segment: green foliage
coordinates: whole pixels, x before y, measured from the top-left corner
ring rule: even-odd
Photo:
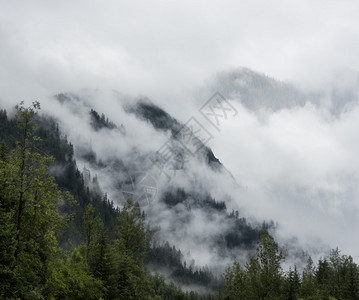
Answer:
[[[313,261],[311,257],[309,257],[307,263],[307,264],[303,271],[302,278],[302,283],[300,287],[300,293],[304,298],[308,298],[309,297],[316,294],[315,271],[315,269]]]
[[[234,262],[233,266],[227,269],[225,276],[226,279],[225,292],[228,298],[232,300],[233,299],[247,299],[248,296],[247,283],[248,280],[246,272],[243,270],[238,262]]]
[[[257,257],[259,262],[260,273],[261,295],[262,298],[269,298],[278,296],[281,292],[282,274],[281,262],[284,258],[280,250],[278,245],[272,236],[265,230],[260,236],[260,241],[258,246],[256,250]]]
[[[35,126],[34,122],[35,110],[39,108],[39,102],[34,102],[30,107],[25,108],[22,102],[17,108],[17,124],[21,134],[21,139],[16,144],[16,148],[8,155],[2,146],[0,168],[0,192],[1,236],[2,267],[1,275],[4,279],[1,289],[2,296],[11,296],[22,297],[32,294],[38,294],[49,276],[49,265],[57,252],[57,238],[59,231],[65,226],[65,218],[59,214],[57,208],[60,203],[70,200],[58,190],[53,178],[48,174],[48,164],[54,160],[50,157],[43,157],[38,153],[34,151],[34,144],[40,140],[33,133]],[[6,241],[5,246],[2,241]]]
[[[91,275],[88,271],[85,259],[84,258],[79,249],[74,249],[69,258],[64,257],[64,258],[54,260],[50,266],[51,274],[44,287],[44,295],[51,295],[57,299],[100,299],[105,295],[106,290],[101,280]]]
[[[359,299],[359,267],[353,261],[352,257],[340,254],[338,249],[332,250],[328,257],[319,260],[317,266],[314,265],[312,260],[309,256],[307,264],[303,271],[302,276],[299,275],[296,266],[290,267],[287,273],[283,274],[281,267],[282,255],[275,240],[265,231],[260,237],[260,242],[257,247],[256,256],[251,258],[244,270],[237,261],[232,266],[228,268],[225,274],[226,281],[225,286],[225,294],[227,299],[340,299]]]
[[[238,262],[235,262],[233,266],[226,271],[226,277],[227,281],[225,286],[226,294],[230,299],[273,299],[281,295],[282,287],[282,276],[281,261],[283,260],[283,256],[279,249],[279,247],[272,236],[265,230],[260,236],[260,241],[256,250],[256,257],[252,257],[244,271]]]
[[[213,274],[207,267],[196,268],[191,263],[188,267],[184,259],[184,257],[180,250],[177,250],[175,246],[171,246],[168,242],[162,243],[164,244],[153,243],[149,249],[145,259],[145,263],[155,269],[159,270],[164,269],[168,269],[167,278],[184,285],[196,285],[210,288],[212,293],[213,292],[220,290],[223,285],[224,278],[215,276]]]
[[[16,247],[15,226],[12,220],[12,212],[6,211],[3,206],[0,209],[0,283],[0,296],[5,297],[9,297],[12,293],[12,289],[15,284],[14,270],[15,264],[15,251]]]
[[[140,263],[142,263],[149,245],[150,238],[145,225],[145,216],[141,212],[138,204],[134,204],[131,200],[127,200],[126,204],[118,216],[119,228],[117,232],[117,244],[119,251],[123,252],[127,256],[131,256],[132,258]]]
[[[285,279],[284,284],[284,294],[286,295],[286,299],[291,300],[298,299],[300,286],[300,277],[296,267],[295,265],[293,270],[290,266],[290,268]]]

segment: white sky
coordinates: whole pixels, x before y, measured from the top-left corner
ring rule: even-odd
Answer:
[[[0,83],[1,97],[5,99],[17,99],[27,97],[38,97],[60,91],[84,88],[112,88],[135,95],[142,94],[161,100],[179,97],[199,85],[215,72],[241,66],[245,66],[277,78],[295,81],[307,85],[326,83],[335,72],[342,69],[359,70],[359,1],[333,1],[329,0],[301,1],[276,0],[272,1],[119,1],[10,1],[0,0]]]

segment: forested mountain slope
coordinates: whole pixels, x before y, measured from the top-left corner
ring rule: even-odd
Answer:
[[[0,228],[1,272],[0,295],[5,298],[19,297],[23,298],[112,299],[193,299],[201,298],[218,299],[225,297],[232,299],[287,299],[334,296],[338,299],[357,299],[359,290],[359,269],[350,256],[341,255],[338,248],[314,265],[310,258],[301,276],[294,265],[285,274],[282,268],[283,251],[266,230],[275,230],[273,223],[250,223],[237,211],[227,212],[226,200],[219,201],[203,190],[169,184],[161,192],[158,199],[141,208],[128,197],[119,206],[111,200],[101,186],[101,176],[93,175],[87,167],[100,174],[105,170],[112,175],[124,168],[131,171],[125,160],[112,163],[107,159],[100,160],[99,155],[91,148],[91,155],[84,156],[82,149],[80,159],[86,163],[82,173],[77,166],[74,147],[61,132],[55,119],[35,113],[40,104],[35,103],[30,108],[19,105],[16,118],[8,118],[5,110],[0,110],[0,179],[1,219]],[[252,258],[244,265],[236,262],[226,271],[224,278],[213,266],[199,265],[191,258],[191,253],[182,253],[180,243],[170,243],[178,238],[180,233],[186,242],[196,239],[200,247],[208,247],[219,258],[230,261],[241,251]],[[94,131],[117,130],[120,136],[126,135],[117,125],[90,108],[88,122]],[[225,225],[214,231],[196,231],[201,222]],[[156,218],[164,212],[172,217],[172,223],[165,227]],[[187,289],[193,289],[199,292],[184,292],[170,280]],[[149,271],[158,271],[166,274],[166,278],[158,274],[151,275]],[[212,169],[210,160],[204,160],[203,163]],[[123,192],[123,185],[119,185],[118,192]],[[148,114],[146,119],[157,118]],[[102,124],[93,126],[93,121]],[[198,224],[195,218],[202,218]],[[186,233],[183,229],[195,231]],[[221,169],[213,169],[216,174]]]

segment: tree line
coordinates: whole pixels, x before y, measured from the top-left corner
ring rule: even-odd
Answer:
[[[295,265],[289,268],[289,271],[284,272],[281,265],[284,259],[284,257],[275,239],[265,230],[260,236],[260,240],[256,250],[256,255],[250,259],[248,263],[243,266],[236,262],[230,267],[226,271],[225,295],[226,299],[316,299],[359,299],[359,268],[351,256],[341,255],[338,248],[331,251],[328,256],[320,259],[316,266],[310,256],[301,275],[298,271]]]

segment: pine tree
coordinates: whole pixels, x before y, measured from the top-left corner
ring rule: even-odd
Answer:
[[[0,298],[10,298],[13,294],[13,288],[15,284],[15,279],[13,270],[15,266],[15,250],[16,246],[15,231],[15,227],[13,222],[12,211],[8,211],[2,204],[0,210]]]
[[[299,274],[295,265],[293,270],[290,266],[290,268],[287,274],[286,279],[286,299],[291,300],[299,299],[298,298],[300,285],[300,281]]]
[[[281,262],[284,258],[280,250],[278,245],[272,236],[265,230],[260,236],[260,241],[257,247],[256,252],[259,261],[260,269],[260,276],[262,298],[266,298],[275,297],[280,295],[281,291],[282,273]]]
[[[132,200],[128,200],[126,204],[120,213],[118,218],[119,228],[117,232],[117,238],[118,246],[123,248],[124,253],[131,256],[140,263],[142,263],[149,245],[149,235],[146,229],[145,222],[145,218],[143,214],[142,215],[138,204],[133,204]]]
[[[4,164],[6,162],[7,158],[7,147],[5,141],[2,141],[0,144],[0,162],[1,160]]]
[[[341,286],[341,297],[344,299],[359,299],[359,269],[357,265],[353,262],[353,258],[350,256],[344,256],[341,271],[343,282]]]
[[[248,292],[246,288],[246,274],[244,270],[243,270],[238,262],[234,262],[233,266],[228,268],[225,274],[226,283],[225,286],[225,293],[228,298],[232,300],[236,299],[240,300],[241,299],[248,299]]]
[[[318,266],[316,272],[316,280],[318,285],[320,296],[325,299],[329,297],[331,289],[330,284],[331,271],[329,263],[326,257],[325,259],[320,259],[318,262]]]
[[[343,281],[341,272],[343,261],[338,248],[331,250],[330,254],[329,255],[329,264],[331,271],[329,276],[330,276],[329,280],[330,292],[331,296],[333,296],[337,298],[341,298],[340,295],[341,295],[342,285]]]
[[[115,292],[119,299],[145,299],[150,292],[150,279],[149,275],[143,266],[143,260],[147,249],[149,245],[149,236],[146,230],[144,215],[141,214],[139,206],[135,204],[129,199],[120,213],[118,218],[119,226],[115,243],[115,248],[116,250],[114,259],[115,271],[116,269],[115,281],[117,285],[115,288]]]
[[[38,137],[33,136],[35,111],[40,108],[39,102],[34,102],[32,106],[25,108],[22,103],[16,107],[17,111],[16,117],[21,135],[21,140],[17,142],[15,150],[4,159],[4,151],[2,151],[2,158],[0,168],[0,184],[1,188],[0,195],[0,212],[2,216],[0,232],[9,242],[8,246],[1,245],[1,250],[4,254],[2,262],[2,268],[9,276],[1,284],[1,290],[4,286],[7,290],[11,289],[11,296],[21,298],[25,295],[41,295],[41,289],[51,273],[49,266],[50,262],[57,254],[57,236],[64,224],[64,218],[59,214],[57,209],[59,202],[66,201],[65,196],[58,190],[53,178],[48,173],[48,164],[54,160],[50,157],[43,157],[35,151],[34,143],[39,141]]]
[[[316,294],[316,286],[315,269],[312,258],[310,256],[307,261],[307,264],[303,271],[302,276],[302,283],[300,289],[300,294],[305,298],[312,296]]]
[[[95,210],[91,204],[89,204],[86,209],[83,219],[83,227],[85,235],[85,253],[86,261],[89,267],[90,273],[96,278],[101,279],[108,288],[111,284],[112,264],[112,260],[109,242],[106,236],[103,222],[102,221],[99,216],[94,217]]]
[[[257,257],[252,257],[249,262],[246,266],[246,286],[247,298],[250,299],[259,299],[262,295],[263,286],[262,286],[260,274],[261,274],[261,270],[259,261]]]

